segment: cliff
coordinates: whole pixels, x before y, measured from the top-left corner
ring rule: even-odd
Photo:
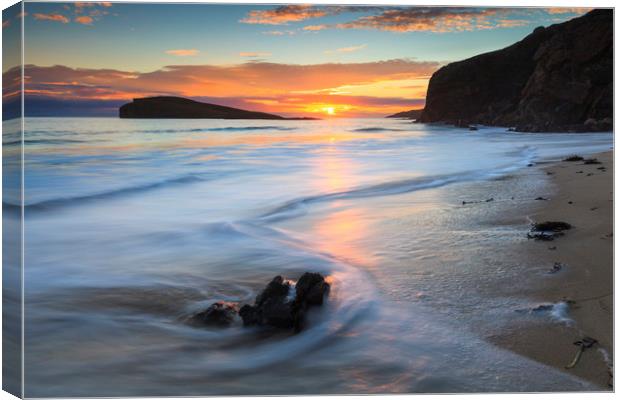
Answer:
[[[449,64],[436,71],[430,79],[425,106],[420,122],[445,122],[462,126],[478,124],[515,127],[519,131],[549,132],[554,131],[603,131],[612,130],[613,102],[613,11],[609,9],[599,9],[590,12],[581,17],[545,28],[539,27],[522,40],[506,48]]]
[[[415,120],[419,119],[423,110],[421,109],[415,109],[413,110],[405,111],[393,114],[386,117],[387,118],[396,118],[415,119]]]
[[[134,99],[133,102],[122,105],[119,109],[119,117],[123,118],[184,119],[263,119],[274,120],[297,119],[313,119],[311,118],[286,118],[278,115],[245,110],[213,104],[198,102],[193,100],[177,97],[151,97]]]

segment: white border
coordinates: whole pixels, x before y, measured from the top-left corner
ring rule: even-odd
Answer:
[[[551,1],[521,0],[517,2],[502,2],[487,0],[478,0],[474,1],[460,0],[440,1],[434,0],[414,1],[392,0],[333,0],[319,0],[309,1],[297,0],[279,1],[245,0],[238,3],[251,4],[302,4],[306,3],[321,4],[372,4],[397,5],[461,6],[530,7],[598,7],[605,8],[614,7],[614,2],[598,0],[584,1],[569,0],[559,1]],[[520,400],[532,397],[557,400],[562,399],[595,399],[610,398],[615,395],[611,393],[573,393],[569,394],[559,393],[549,394],[486,394],[466,395],[462,394],[448,395],[453,398],[480,399],[487,399],[491,396],[505,399]],[[372,397],[380,400],[409,398],[422,399],[436,398],[438,395],[378,395]],[[151,0],[149,1],[127,1],[134,3],[213,3],[220,4],[228,2],[212,0],[195,1],[161,0]],[[22,257],[23,264],[24,236],[23,216],[24,186],[24,168],[23,139],[24,119],[22,118]],[[208,397],[212,399],[244,399],[248,400],[261,399],[266,397],[249,396],[247,397]],[[330,396],[328,398],[358,400],[365,399],[369,396]],[[8,0],[0,0],[0,4],[3,10],[16,2]],[[22,22],[22,76],[24,61],[24,26]],[[615,166],[618,160],[616,152],[614,152],[614,188],[618,182],[618,177],[615,173]],[[618,218],[618,204],[614,203],[614,226],[617,226]],[[0,400],[15,399],[11,395],[5,392],[0,392]],[[309,400],[319,400],[326,396],[295,396]],[[618,64],[614,53],[614,79],[617,75]],[[614,322],[614,342],[617,343],[618,333]],[[614,273],[614,288],[618,287],[618,275]],[[614,310],[618,309],[617,299],[614,292]],[[614,43],[619,43],[617,33],[614,29]],[[618,86],[618,82],[614,80],[614,99]],[[24,380],[23,359],[23,348],[22,351],[22,385]],[[24,322],[22,313],[22,344],[24,332]],[[614,254],[617,247],[616,234],[614,240]],[[614,102],[614,114],[617,115],[617,103]],[[187,399],[183,397],[167,397],[167,399]],[[143,399],[154,400],[162,398],[160,397],[152,398],[144,397]],[[614,117],[614,132],[618,125]],[[22,294],[24,285],[22,267]],[[617,265],[615,257],[614,258],[614,271]],[[2,234],[0,230],[0,250]],[[616,17],[614,13],[614,27],[616,22]],[[22,116],[23,114],[23,95],[22,97]],[[2,194],[2,189],[0,185],[0,197]],[[22,311],[24,299],[22,295]],[[42,2],[36,0],[28,2]],[[24,83],[22,79],[22,92]],[[614,360],[616,351],[614,349]],[[22,13],[24,8],[22,3]]]

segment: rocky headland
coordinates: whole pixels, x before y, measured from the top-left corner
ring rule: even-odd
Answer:
[[[185,98],[169,96],[156,96],[158,97],[136,98],[132,102],[122,105],[119,109],[119,118],[125,118],[148,119],[252,119],[275,120],[311,120],[315,118],[288,118],[273,114],[246,110],[213,104],[200,102]]]
[[[387,118],[395,118],[410,119],[415,120],[419,119],[422,113],[423,109],[414,109],[412,110],[406,111],[393,114],[386,117]]]
[[[512,127],[517,131],[534,132],[564,132],[609,131],[613,128],[613,9],[596,9],[578,18],[548,27],[539,27],[521,41],[503,49],[483,54],[461,61],[448,64],[434,73],[430,79],[425,106],[419,122],[443,122],[465,127],[475,124]]]

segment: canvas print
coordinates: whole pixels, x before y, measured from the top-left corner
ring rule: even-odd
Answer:
[[[23,2],[3,10],[3,389],[19,397],[89,397],[613,391],[613,8],[469,6],[93,2]]]

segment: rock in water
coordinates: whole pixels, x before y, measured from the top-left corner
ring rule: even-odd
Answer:
[[[288,295],[290,289],[290,285],[286,282],[282,276],[276,276],[267,286],[256,298],[256,304],[259,306],[265,302],[270,299],[279,299]]]
[[[450,63],[434,73],[429,82],[425,107],[419,120],[423,122],[445,122],[459,125],[472,124],[503,126],[514,126],[519,131],[561,132],[570,131],[611,131],[613,127],[613,9],[596,9],[582,16],[563,23],[537,28],[521,41],[503,49],[479,55],[462,61]]]
[[[316,305],[322,305],[325,297],[329,290],[329,284],[325,282],[324,277],[318,273],[313,273],[305,272],[296,284],[296,296],[295,300],[297,304]]]
[[[242,319],[244,326],[249,326],[258,325],[260,322],[260,317],[258,313],[258,309],[255,307],[247,304],[243,306],[239,311],[239,315]]]
[[[203,311],[196,314],[190,317],[190,323],[198,325],[215,326],[227,327],[232,324],[237,314],[237,305],[233,303],[223,302],[216,302]]]
[[[325,297],[329,291],[329,285],[321,274],[307,272],[302,275],[295,287],[295,296],[292,300],[289,295],[291,288],[289,283],[281,276],[276,276],[257,297],[254,305],[244,305],[239,312],[245,326],[268,326],[283,329],[293,329],[297,332],[303,328],[306,312],[310,307],[322,305]]]
[[[269,298],[260,307],[259,309],[261,317],[260,324],[285,329],[294,327],[296,318],[292,302],[277,298]]]
[[[260,325],[267,325],[282,328],[291,328],[294,324],[292,309],[292,303],[288,298],[290,287],[289,283],[285,281],[282,276],[276,276],[256,298],[254,306],[244,305],[239,312],[245,326]]]

